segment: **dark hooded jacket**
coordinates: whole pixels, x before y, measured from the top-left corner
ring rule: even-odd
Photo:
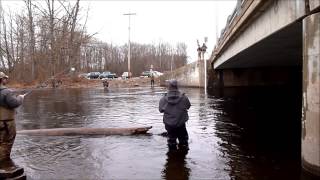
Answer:
[[[189,100],[185,94],[177,90],[169,90],[167,94],[165,94],[165,96],[160,99],[159,106],[159,112],[164,113],[163,120],[164,124],[169,126],[172,127],[182,127],[189,118],[187,109],[188,110],[189,109],[191,105]]]
[[[16,108],[21,105],[23,100],[22,99],[18,97],[14,97],[14,96],[11,90],[10,90],[5,87],[0,87],[0,106],[10,109],[12,109]]]

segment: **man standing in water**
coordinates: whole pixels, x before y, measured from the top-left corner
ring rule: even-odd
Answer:
[[[168,139],[167,139],[169,150],[177,150],[177,143],[176,139],[178,138],[179,142],[179,148],[184,148],[188,149],[188,134],[185,123],[189,120],[188,111],[191,105],[189,100],[187,96],[183,93],[178,90],[178,84],[177,80],[168,80],[168,91],[165,96],[160,99],[159,106],[159,112],[164,113],[163,117],[163,121],[168,134]]]
[[[154,75],[152,71],[150,75],[151,83],[151,87],[154,87]]]
[[[14,96],[11,90],[8,89],[5,85],[7,84],[8,80],[8,76],[2,72],[0,72],[0,161],[0,165],[2,165],[11,160],[10,156],[12,147],[15,139],[16,133],[16,127],[14,119],[15,113],[15,108],[19,107],[22,103],[24,98],[24,95],[22,95]]]

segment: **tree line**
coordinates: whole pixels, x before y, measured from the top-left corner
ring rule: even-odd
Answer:
[[[177,43],[174,47],[168,43],[159,43],[158,45],[152,44],[145,44],[131,43],[130,52],[131,50],[130,65],[131,72],[133,76],[138,76],[144,71],[152,69],[156,70],[161,72],[166,71],[180,67],[187,63],[187,58],[186,45],[183,43]],[[111,71],[116,73],[120,76],[122,72],[128,71],[128,46],[127,44],[120,46],[114,45],[109,43],[105,43],[96,41],[82,45],[80,52],[80,63],[77,68],[82,70],[86,72],[95,71]]]
[[[71,66],[75,68],[77,72],[104,71],[111,71],[120,74],[128,69],[128,44],[122,45],[115,45],[110,43],[102,42],[94,38],[94,34],[87,33],[86,28],[86,23],[89,11],[80,6],[80,0],[73,1],[55,0],[36,1],[28,0],[23,0],[24,7],[21,12],[6,10],[3,9],[1,0],[0,1],[0,70],[8,74],[12,79],[21,82],[43,81],[50,77],[65,73],[69,73]],[[131,59],[131,71],[135,77],[143,71],[149,70],[152,64],[154,70],[162,71],[166,71],[180,67],[187,63],[187,46],[183,43],[178,43],[173,46],[168,43],[148,44],[131,43]]]

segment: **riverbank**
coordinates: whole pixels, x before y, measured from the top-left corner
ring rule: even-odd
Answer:
[[[25,83],[9,82],[8,87],[18,89],[23,89],[44,88],[94,88],[103,87],[103,83],[102,85],[103,80],[99,79],[89,79],[76,77],[74,78],[64,77],[57,80],[51,81],[53,80],[48,80],[47,82],[41,83],[34,82],[32,83]],[[134,78],[126,79],[119,78],[113,79],[108,79],[109,84],[109,88],[123,88],[142,87],[146,87],[150,86],[150,78],[144,77],[132,77]],[[159,86],[160,84],[160,80],[159,78],[155,78],[155,86]]]

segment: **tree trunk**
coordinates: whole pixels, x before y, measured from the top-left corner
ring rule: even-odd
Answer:
[[[54,14],[54,0],[47,0],[47,4],[49,13],[49,21],[50,37],[50,59],[51,71],[50,75],[53,76],[55,75],[55,66],[54,49]]]
[[[26,3],[28,13],[28,17],[29,23],[28,22],[29,28],[29,34],[30,38],[29,45],[29,57],[31,64],[31,80],[34,80],[36,77],[35,68],[36,70],[35,64],[36,66],[35,57],[35,36],[34,23],[33,18],[32,5],[31,0],[25,0],[25,5]]]
[[[79,1],[81,0],[77,0],[76,4],[72,12],[74,12],[72,17],[72,21],[71,26],[69,46],[70,51],[69,58],[70,63],[69,66],[74,65],[75,65],[75,52],[77,47],[75,46],[77,46],[74,42],[75,30],[77,19],[78,14],[79,10]]]
[[[3,69],[4,67],[5,69],[5,65],[3,55],[5,51],[4,50],[2,47],[2,42],[1,38],[2,30],[3,14],[2,9],[2,4],[1,0],[0,1],[0,61]]]

